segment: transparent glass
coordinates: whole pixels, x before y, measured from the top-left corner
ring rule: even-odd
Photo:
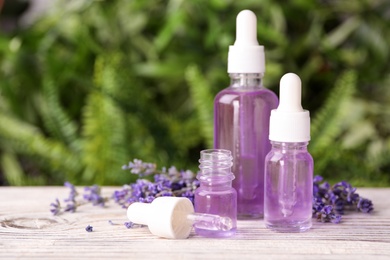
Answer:
[[[231,151],[219,149],[210,149],[208,150],[201,151],[200,166],[199,165],[200,171],[197,176],[197,178],[200,182],[200,186],[195,192],[195,198],[194,202],[195,206],[195,212],[200,213],[217,215],[220,217],[230,218],[229,229],[211,229],[198,223],[194,223],[195,232],[199,235],[207,237],[228,237],[233,235],[236,233],[237,223],[237,194],[235,190],[232,186],[232,181],[235,177],[231,171],[232,163]]]
[[[191,225],[195,225],[198,229],[214,231],[218,230],[221,231],[229,231],[234,228],[233,223],[230,217],[222,217],[218,215],[211,214],[197,213],[192,213],[188,215],[187,214],[187,219]]]
[[[265,189],[264,212],[264,219],[266,227],[282,232],[302,232],[310,229],[312,222],[313,174],[313,161],[312,157],[307,150],[307,142],[297,143],[284,143],[271,141],[272,148],[265,161]]]
[[[271,148],[269,141],[269,122],[271,110],[277,108],[278,104],[278,98],[273,92],[267,89],[262,86],[262,74],[230,74],[231,80],[231,85],[217,94],[214,103],[214,148],[231,150],[233,158],[233,166],[232,170],[235,176],[233,182],[233,186],[236,190],[238,195],[238,218],[242,219],[251,218],[259,218],[263,216],[264,200],[264,161],[267,154]]]

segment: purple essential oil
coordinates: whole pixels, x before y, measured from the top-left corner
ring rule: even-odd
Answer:
[[[231,74],[232,83],[230,87],[220,92],[215,99],[215,148],[226,149],[231,151],[233,156],[233,166],[232,170],[235,176],[233,186],[236,190],[238,194],[238,218],[259,218],[263,216],[264,189],[264,160],[271,147],[268,137],[270,111],[277,107],[278,100],[275,94],[271,91],[262,87],[260,74]]]
[[[265,214],[264,218],[267,227],[282,232],[300,232],[308,230],[312,224],[312,205],[313,201],[312,197],[313,191],[313,160],[307,149],[307,142],[296,143],[278,142],[272,142],[272,149],[266,158],[265,200]]]

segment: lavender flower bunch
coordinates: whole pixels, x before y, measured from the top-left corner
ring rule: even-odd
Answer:
[[[167,170],[164,166],[160,171],[157,169],[155,164],[150,163],[146,163],[138,159],[134,159],[133,162],[129,162],[129,164],[122,167],[123,170],[128,170],[133,174],[137,174],[139,178],[135,183],[124,185],[121,190],[114,191],[113,197],[114,201],[119,204],[124,208],[127,208],[132,202],[141,202],[150,203],[156,198],[162,196],[169,196],[186,197],[193,202],[194,200],[194,192],[197,187],[199,187],[199,182],[196,180],[193,172],[189,170],[184,171],[184,170],[179,171],[173,166]],[[149,180],[148,177],[154,181]]]
[[[368,213],[374,209],[372,201],[361,197],[356,193],[356,189],[349,183],[345,181],[342,181],[332,186],[320,176],[315,176],[313,180],[313,217],[322,222],[329,222],[338,223],[341,221],[341,217],[345,212],[347,210],[356,210],[361,212]]]

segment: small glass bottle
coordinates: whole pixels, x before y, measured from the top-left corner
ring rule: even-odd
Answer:
[[[235,177],[231,171],[232,163],[231,151],[220,149],[211,149],[201,151],[200,166],[199,165],[200,171],[197,176],[197,178],[200,182],[200,187],[195,192],[195,197],[194,201],[196,213],[201,213],[217,215],[230,218],[232,222],[232,228],[229,230],[216,230],[205,229],[195,223],[194,225],[195,231],[198,235],[209,237],[229,237],[236,233],[237,221],[237,195],[236,191],[232,186],[232,181]]]
[[[280,84],[280,102],[279,107],[271,112],[270,125],[270,137],[272,148],[265,160],[265,184],[264,219],[266,227],[282,232],[302,232],[308,230],[312,224],[313,172],[313,160],[307,149],[308,142],[310,139],[310,120],[309,111],[303,109],[301,105],[301,82],[298,76],[292,73],[288,73],[282,77]]]

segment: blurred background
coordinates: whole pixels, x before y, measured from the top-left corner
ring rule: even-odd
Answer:
[[[357,186],[390,186],[390,1],[386,0],[271,0],[169,0],[73,0],[0,0],[0,138],[0,185],[62,185],[65,180],[78,185],[122,185],[135,179],[121,166],[136,158],[156,163],[158,167],[175,165],[179,169],[197,170],[200,150],[212,147],[213,131],[213,99],[216,93],[229,85],[229,78],[226,72],[228,46],[235,42],[235,17],[242,9],[252,9],[258,16],[258,41],[266,48],[266,72],[264,85],[277,93],[279,80],[285,72],[296,72],[303,80],[303,107],[311,110],[312,126],[312,139],[308,147],[315,160],[315,174],[324,176],[330,182],[346,180]]]

